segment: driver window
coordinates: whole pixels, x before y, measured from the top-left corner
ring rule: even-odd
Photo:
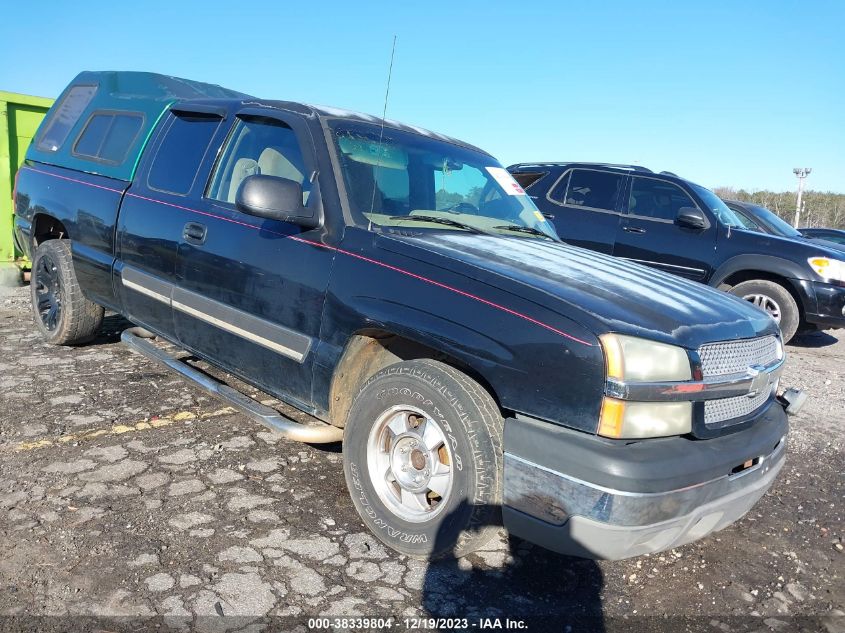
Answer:
[[[256,117],[247,119],[239,119],[227,142],[222,155],[215,169],[207,195],[211,199],[234,204],[238,188],[246,177],[258,174],[269,175],[294,180],[303,187],[303,203],[307,204],[311,186],[304,164],[301,151],[293,130],[282,122],[274,119]]]
[[[671,183],[651,178],[634,177],[629,198],[628,214],[674,222],[680,209],[684,207],[697,207],[691,198],[677,186]]]

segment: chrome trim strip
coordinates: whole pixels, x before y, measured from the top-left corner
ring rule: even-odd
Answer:
[[[306,335],[265,320],[199,294],[192,292],[126,265],[121,272],[121,282],[124,286],[182,312],[244,339],[272,350],[299,363],[303,362],[311,347],[312,339]]]
[[[607,378],[605,391],[608,396],[624,400],[652,402],[677,401],[704,401],[745,395],[751,397],[775,384],[783,370],[785,357],[767,366],[750,367],[747,372],[698,381],[630,383],[611,378]]]
[[[123,278],[122,283],[125,287],[129,288],[163,303],[170,305],[171,303],[171,298],[167,296],[158,293],[130,280]]]
[[[654,267],[662,267],[690,271],[703,274],[705,271],[699,268],[689,267],[672,264],[650,260],[645,260],[622,257],[627,261],[648,265]],[[641,216],[629,216],[631,217],[635,217],[639,219],[654,219]]]
[[[173,308],[202,320],[210,324],[258,344],[278,352],[299,362],[303,362],[304,354],[285,346],[260,336],[194,308],[186,304],[174,300],[172,303]]]

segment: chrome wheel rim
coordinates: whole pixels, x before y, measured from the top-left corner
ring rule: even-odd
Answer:
[[[60,320],[62,307],[62,295],[60,279],[58,269],[50,256],[42,255],[39,259],[34,275],[35,295],[35,308],[42,323],[48,331],[54,331],[58,326]]]
[[[755,293],[743,296],[743,299],[751,303],[767,313],[777,322],[779,323],[781,319],[781,309],[778,303],[769,296]]]
[[[367,443],[367,460],[370,479],[379,498],[394,514],[405,521],[418,523],[430,520],[436,516],[446,507],[453,485],[452,453],[445,434],[440,425],[419,409],[404,405],[389,408],[379,416],[369,435]]]

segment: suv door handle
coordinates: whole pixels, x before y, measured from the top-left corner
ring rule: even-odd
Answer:
[[[183,233],[183,238],[188,242],[200,245],[205,242],[207,234],[207,227],[202,224],[190,222],[184,226]]]
[[[645,234],[646,230],[642,228],[637,227],[625,226],[623,230],[630,233],[639,234]]]

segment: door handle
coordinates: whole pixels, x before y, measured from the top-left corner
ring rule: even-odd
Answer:
[[[645,234],[646,230],[642,228],[636,227],[626,226],[622,228],[624,229],[623,230],[629,233],[638,234]]]
[[[183,238],[188,242],[201,245],[205,242],[207,234],[207,226],[198,223],[190,222],[184,226],[183,233]]]

